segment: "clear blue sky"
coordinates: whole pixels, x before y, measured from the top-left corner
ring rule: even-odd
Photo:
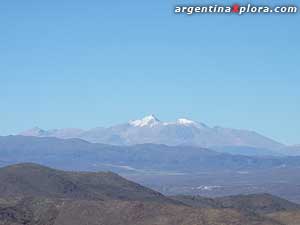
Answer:
[[[240,16],[200,15],[186,16],[173,14],[173,8],[178,3],[191,3],[187,1],[77,1],[61,0],[43,1],[33,0],[21,1],[12,0],[0,2],[0,135],[12,134],[37,125],[46,129],[52,128],[73,127],[87,128],[110,125],[141,117],[152,113],[162,120],[170,121],[180,117],[186,117],[203,122],[211,126],[218,125],[226,127],[251,129],[288,144],[300,143],[300,22],[299,15]],[[291,1],[281,0],[282,5]],[[205,1],[193,1],[200,4]]]

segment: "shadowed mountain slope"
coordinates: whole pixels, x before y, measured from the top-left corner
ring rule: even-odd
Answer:
[[[34,164],[26,163],[28,164],[19,164],[5,167],[0,169],[0,197],[22,197],[27,196],[59,198],[84,199],[103,200],[113,199],[149,201],[160,202],[173,202],[159,193],[127,180],[114,173],[108,172],[89,173],[77,172],[66,172],[52,169]]]

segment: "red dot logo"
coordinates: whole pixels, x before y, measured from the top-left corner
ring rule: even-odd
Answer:
[[[240,7],[240,5],[236,4],[232,6],[232,12],[235,13],[239,13]]]

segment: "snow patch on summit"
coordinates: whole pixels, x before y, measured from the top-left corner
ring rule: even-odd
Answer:
[[[185,118],[181,118],[177,120],[176,123],[177,124],[185,126],[193,126],[199,128],[209,128],[203,123],[196,122]]]
[[[142,119],[138,120],[135,120],[129,121],[129,124],[136,127],[143,127],[147,126],[152,127],[160,123],[160,119],[159,121],[154,115],[149,115],[151,116],[147,116]]]
[[[183,125],[197,125],[197,123],[191,120],[189,120],[185,118],[181,118],[177,120],[177,123]]]

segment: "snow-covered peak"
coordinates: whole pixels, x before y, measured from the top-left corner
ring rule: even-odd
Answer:
[[[208,128],[205,124],[201,123],[191,120],[184,118],[180,118],[178,119],[174,122],[162,122],[153,115],[150,115],[145,117],[142,119],[128,121],[131,126],[138,127],[152,127],[157,125],[166,126],[172,125],[187,126],[191,126],[202,129],[203,128]]]
[[[179,118],[178,120],[177,118],[177,123],[183,125],[193,125],[197,124],[197,123],[191,120],[184,118]]]
[[[160,119],[159,121],[154,115],[150,115],[143,118],[144,119],[129,121],[129,124],[136,127],[143,127],[147,126],[152,127],[155,125],[159,124],[160,123]]]
[[[197,122],[184,118],[181,118],[177,119],[176,123],[180,125],[189,126],[194,126],[200,128],[207,128],[207,126],[205,124]]]

